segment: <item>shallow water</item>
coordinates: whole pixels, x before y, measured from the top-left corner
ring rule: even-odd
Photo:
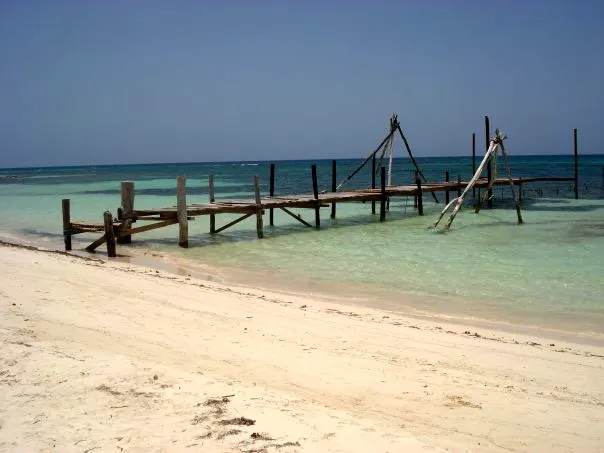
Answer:
[[[495,209],[485,209],[475,216],[469,205],[458,215],[451,231],[445,234],[430,228],[442,206],[425,197],[425,216],[417,216],[411,199],[393,199],[386,223],[371,215],[371,203],[340,204],[337,219],[329,220],[329,209],[322,209],[322,231],[306,228],[281,212],[275,212],[275,228],[265,227],[266,240],[257,241],[253,217],[216,236],[207,235],[208,219],[202,216],[189,224],[190,249],[177,248],[177,226],[135,236],[133,247],[118,246],[120,251],[158,253],[195,267],[195,263],[208,264],[224,270],[221,278],[247,277],[266,286],[307,291],[325,291],[378,300],[392,308],[410,305],[420,310],[528,324],[604,332],[604,303],[603,263],[604,251],[604,201],[601,174],[604,156],[582,156],[580,171],[581,200],[575,201],[571,183],[552,183],[523,187],[523,213],[525,224],[516,226],[515,212],[509,198],[509,188],[495,189]],[[0,175],[14,175],[16,179],[0,179],[0,229],[46,246],[62,247],[60,198],[71,198],[73,219],[100,221],[103,210],[115,211],[119,203],[119,180],[135,180],[137,209],[175,205],[175,176],[187,174],[188,202],[207,201],[207,174],[214,173],[218,197],[250,197],[252,175],[268,175],[268,163],[223,163],[219,164],[187,164],[0,170]],[[512,172],[519,176],[572,176],[572,160],[563,155],[512,158]],[[277,193],[310,192],[310,161],[277,162]],[[445,169],[466,179],[471,174],[471,160],[457,157],[418,160],[428,180],[440,180]],[[408,183],[413,177],[408,160],[395,161],[394,183]],[[319,163],[320,189],[331,186],[330,160]],[[338,161],[339,181],[352,171],[360,160]],[[367,168],[349,187],[367,187],[371,180]],[[75,247],[82,247],[96,238],[92,235],[75,236]],[[312,221],[314,214],[312,210],[298,210],[304,219]],[[221,214],[216,222],[221,226],[235,217]]]

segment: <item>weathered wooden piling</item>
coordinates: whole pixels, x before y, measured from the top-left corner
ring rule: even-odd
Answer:
[[[256,223],[257,236],[260,240],[264,237],[263,230],[263,215],[262,210],[260,190],[259,183],[259,178],[257,175],[253,177],[254,192],[255,196],[256,214]]]
[[[64,238],[65,250],[68,251],[72,250],[71,227],[70,201],[71,199],[62,199],[62,212],[63,234]]]
[[[577,134],[577,129],[574,127],[573,131],[574,165],[574,178],[575,182],[574,187],[574,191],[575,199],[579,199],[579,188],[578,165],[578,157]]]
[[[335,193],[337,188],[337,165],[336,160],[332,160],[332,182],[331,191]],[[331,219],[335,219],[336,217],[336,204],[334,201],[331,205],[331,216],[330,214]]]
[[[123,228],[128,230],[132,228],[133,221],[134,203],[135,192],[134,191],[134,182],[130,181],[121,181],[121,220],[123,220]],[[117,243],[122,244],[127,244],[131,243],[131,234],[117,237]]]
[[[270,166],[269,183],[269,195],[270,197],[274,197],[275,187],[275,164],[271,162]],[[270,226],[274,226],[274,212],[272,208],[270,208],[269,211],[269,224]]]
[[[489,120],[488,116],[485,116],[485,150],[488,150],[490,145],[490,129]],[[487,167],[487,178],[489,185],[492,179],[492,160],[490,160]],[[492,198],[493,192],[491,187],[490,189],[489,187],[487,197],[487,204],[490,209],[493,205]]]
[[[215,200],[215,191],[214,174],[209,174],[208,177],[208,185],[209,183],[208,192],[209,202],[214,204]],[[216,223],[215,214],[210,214],[210,233],[215,235],[216,231]]]
[[[450,201],[450,195],[449,190],[446,190],[445,195],[445,202],[447,205]],[[449,171],[446,171],[445,174],[445,182],[449,182],[450,180],[450,178]]]
[[[417,192],[417,201],[418,215],[422,216],[424,215],[423,208],[423,200],[422,183],[421,179],[419,176],[416,178]]]
[[[476,134],[472,132],[472,175],[474,175],[476,171]],[[473,198],[475,198],[476,192],[475,194],[475,189],[473,186],[472,191]]]
[[[522,200],[522,177],[519,177],[518,179],[519,197],[519,202],[523,201]]]
[[[418,204],[417,193],[414,197],[414,208],[417,208],[418,206]],[[416,171],[415,170],[414,177],[414,182],[417,182],[417,180],[419,177],[419,173]]]
[[[107,246],[107,251],[108,257],[116,257],[116,250],[115,235],[113,227],[113,214],[109,211],[105,211],[103,219],[104,219],[104,227],[105,239]]]
[[[383,165],[381,168],[381,178],[380,182],[381,182],[380,213],[380,221],[384,221],[386,217],[386,177],[385,168]]]
[[[186,176],[178,176],[177,181],[177,217],[179,225],[179,247],[188,248],[188,223],[186,199]]]
[[[320,228],[320,205],[318,199],[318,187],[317,172],[317,168],[314,163],[311,167],[312,184],[313,194],[314,199],[316,200],[314,209],[315,211],[315,225],[317,229]]]
[[[371,184],[371,188],[374,189],[376,188],[376,158],[374,153],[372,160],[372,167]],[[372,201],[372,214],[376,213],[375,205],[375,201]]]

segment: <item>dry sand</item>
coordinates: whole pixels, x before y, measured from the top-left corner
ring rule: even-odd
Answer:
[[[0,452],[431,452],[604,452],[604,347],[565,343],[556,340],[490,331],[432,321],[420,321],[394,313],[301,297],[240,288],[231,288],[134,266],[0,245]]]

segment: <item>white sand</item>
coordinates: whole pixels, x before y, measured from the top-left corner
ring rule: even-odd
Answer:
[[[481,330],[480,338],[463,333],[469,327],[417,320],[382,311],[245,289],[228,288],[132,266],[0,246],[0,452],[421,452],[439,451],[462,452],[604,452],[604,348]],[[239,417],[256,421],[254,425],[226,424]]]

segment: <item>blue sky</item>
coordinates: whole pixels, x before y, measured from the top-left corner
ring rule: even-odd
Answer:
[[[604,119],[604,0],[446,1],[288,0],[71,1],[1,0],[0,9],[0,167],[120,163],[362,157],[384,136],[390,115],[396,111],[416,156],[470,154],[471,132],[478,132],[478,143],[483,144],[483,115],[489,114],[493,126],[508,132],[510,154],[571,153],[572,127],[579,128],[580,153],[602,153],[598,138]]]

